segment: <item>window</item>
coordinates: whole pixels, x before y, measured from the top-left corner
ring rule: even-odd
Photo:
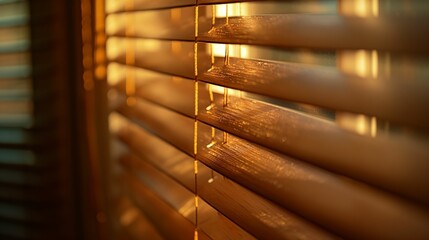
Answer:
[[[107,0],[106,5],[106,25],[107,77],[109,85],[110,129],[113,136],[112,185],[111,191],[119,226],[129,235],[176,239],[331,239],[339,237],[361,239],[424,239],[429,237],[428,186],[429,152],[427,134],[429,115],[428,107],[427,58],[429,32],[425,24],[428,5],[417,1],[271,1],[249,2],[212,0],[186,1],[119,1]]]

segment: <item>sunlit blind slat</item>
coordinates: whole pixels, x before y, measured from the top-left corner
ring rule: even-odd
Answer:
[[[201,23],[202,28],[200,31],[199,40],[203,41],[224,43],[241,44],[250,44],[269,45],[278,47],[297,48],[342,49],[377,49],[383,51],[398,51],[427,52],[429,49],[427,46],[426,41],[429,36],[429,32],[423,23],[425,22],[425,18],[402,17],[362,18],[352,17],[307,15],[303,14],[301,15],[279,15],[267,16],[233,17],[229,18],[227,25],[225,19],[218,19],[216,24],[213,29],[209,21]],[[414,41],[407,41],[411,36]],[[390,42],[385,40],[390,38]]]
[[[106,30],[108,35],[117,36],[122,36],[138,38],[167,39],[187,40],[190,41],[194,40],[194,36],[195,28],[194,23],[195,13],[193,7],[178,8],[153,11],[146,11],[133,13],[129,13],[110,15],[106,20],[106,24],[116,26]],[[151,24],[141,28],[137,27],[130,29],[128,24],[130,20],[143,23],[148,22],[153,22]],[[178,22],[177,19],[186,15],[186,21],[182,21]],[[162,29],[162,32],[157,30]],[[115,25],[112,24],[113,21]]]
[[[192,5],[196,4],[194,0],[184,0],[180,1],[170,0],[157,1],[145,0],[129,0],[127,1],[106,1],[106,12],[110,14],[127,11],[138,11],[147,10],[160,9],[178,7]]]
[[[135,51],[134,64],[130,64],[138,67],[164,73],[193,79],[194,72],[193,44],[188,42],[181,43],[179,42],[164,41],[148,40],[138,40],[119,38],[111,38],[107,43],[108,48],[111,43],[112,49],[114,45],[116,49],[112,51],[110,60],[116,62],[123,64],[126,64],[126,54],[127,44],[132,46],[133,51]],[[175,46],[176,43],[178,46],[178,50],[171,51]],[[210,63],[206,62],[204,67],[208,68]]]
[[[236,58],[230,58],[230,64],[225,66],[223,58],[217,57],[214,66],[208,71],[203,72],[199,77],[201,81],[276,98],[316,105],[332,109],[366,114],[379,117],[385,120],[389,120],[421,127],[425,127],[429,112],[427,108],[429,83],[424,79],[413,79],[412,83],[403,76],[393,76],[389,79],[381,79],[365,78],[324,67],[310,66],[299,64],[240,59]],[[364,92],[366,97],[361,97]],[[277,73],[272,76],[272,72]],[[408,92],[413,92],[412,96]]]

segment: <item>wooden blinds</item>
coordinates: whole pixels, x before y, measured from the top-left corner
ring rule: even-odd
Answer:
[[[429,239],[429,233],[429,93],[428,73],[429,29],[426,25],[429,6],[421,1],[334,0],[304,1],[254,1],[250,2],[215,0],[184,1],[106,0],[107,76],[109,85],[110,129],[113,136],[112,192],[121,233],[131,238],[170,239]]]

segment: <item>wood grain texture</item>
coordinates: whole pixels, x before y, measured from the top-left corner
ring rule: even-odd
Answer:
[[[329,239],[336,238],[326,232],[296,215],[285,210],[230,181],[224,182],[222,175],[216,174],[216,184],[208,181],[211,176],[211,170],[203,165],[199,164],[198,176],[199,196],[210,203],[212,206],[252,234],[260,238],[269,236],[272,239]],[[189,185],[188,176],[193,176],[193,158],[190,157],[184,158],[171,157],[167,155],[162,156],[151,151],[140,151],[139,148],[148,149],[144,146],[150,144],[154,149],[171,149],[175,156],[180,156],[183,154],[179,150],[172,148],[166,143],[147,133],[139,128],[134,123],[129,123],[127,127],[128,131],[120,133],[120,138],[131,147],[132,151],[139,153],[143,161],[150,159],[152,164],[169,176],[189,189],[193,189]],[[219,224],[224,223],[231,226],[226,229],[221,231],[215,230],[210,236],[214,235],[221,236],[219,239],[224,239],[228,236],[232,239],[249,239],[250,236],[242,232],[232,229],[231,223],[225,223],[223,219]],[[164,191],[163,189],[152,175],[154,173],[143,173],[142,163],[138,163],[138,159],[127,159],[128,165],[128,169],[133,169],[133,171],[144,175],[147,180],[153,181],[157,188],[154,192]],[[200,204],[199,209],[199,220],[205,219],[211,223],[205,227],[212,229],[213,225],[213,219],[205,215],[212,215],[212,213],[202,210],[205,204]],[[267,216],[276,216],[276,220],[281,222],[268,222]],[[168,162],[173,163],[172,167],[167,167],[163,162]],[[223,234],[219,232],[226,231],[230,229],[230,234]],[[145,141],[138,140],[139,136],[143,136],[143,133]],[[187,166],[188,171],[183,171],[182,166]],[[172,194],[172,190],[165,191],[164,192]],[[241,201],[243,197],[247,198],[245,202]],[[173,185],[171,178],[168,182]],[[162,164],[155,163],[155,159]],[[183,173],[177,174],[178,170]],[[167,183],[167,178],[163,180]],[[230,237],[236,236],[240,238]]]
[[[424,239],[429,236],[429,232],[426,227],[429,222],[429,211],[425,208],[418,207],[409,202],[403,200],[342,176],[333,174],[324,170],[261,148],[230,135],[226,144],[222,143],[222,139],[218,139],[218,143],[208,148],[200,148],[198,154],[200,161],[217,171],[284,207],[289,209],[347,239],[377,239],[381,238],[396,239],[413,238]],[[243,204],[250,202],[250,198],[243,195],[242,199],[246,199]],[[226,186],[222,186],[223,191],[228,191]]]
[[[238,136],[269,148],[297,158],[329,170],[399,193],[425,203],[429,203],[429,175],[427,175],[429,152],[427,140],[412,137],[405,135],[394,134],[386,135],[379,134],[376,138],[356,134],[341,128],[334,123],[286,109],[256,101],[231,97],[228,107],[222,107],[222,99],[217,100],[216,106],[209,111],[200,111],[198,118],[201,121]]]
[[[425,27],[426,17],[397,16],[391,17],[370,18],[348,17],[336,15],[284,14],[280,15],[266,15],[243,17],[231,17],[228,24],[225,24],[225,19],[217,19],[213,29],[210,20],[200,21],[198,41],[237,44],[253,44],[289,48],[334,49],[376,49],[382,51],[411,52],[425,53],[429,52],[429,46],[426,44],[429,38],[429,30]]]
[[[224,65],[223,58],[217,58],[213,67],[199,74],[198,79],[210,83],[281,99],[315,105],[338,111],[344,111],[364,114],[378,117],[385,120],[422,128],[428,128],[429,116],[429,82],[424,79],[411,79],[404,76],[393,76],[388,79],[363,78],[358,76],[344,73],[332,68],[290,63],[230,58],[230,65]]]
[[[331,171],[345,175],[353,178],[425,203],[429,203],[428,176],[425,171],[429,168],[429,152],[426,140],[415,138],[402,134],[379,135],[375,138],[359,135],[341,128],[334,123],[290,110],[256,101],[231,97],[231,102],[228,107],[222,108],[222,97],[215,94],[215,107],[207,112],[206,107],[210,104],[207,91],[204,87],[199,87],[199,93],[200,99],[198,120],[215,127],[279,152],[310,163]],[[158,119],[167,131],[174,132],[178,135],[186,128],[189,134],[193,133],[193,81],[181,80],[183,81],[165,80],[154,81],[142,86],[138,92],[138,96],[159,105],[182,114],[181,116],[167,110],[161,110],[169,116]],[[192,143],[191,137],[187,140],[182,139],[177,143],[170,134],[166,133],[171,144],[179,145],[179,148],[192,155],[192,146],[185,147],[181,144],[185,142]],[[178,122],[188,122],[175,130],[171,125],[171,119],[177,119]],[[154,117],[155,110],[148,114],[138,110],[134,114],[141,114]],[[145,103],[146,109],[152,109],[155,105]],[[208,145],[207,140],[202,140],[202,145]]]
[[[339,239],[338,237],[301,217],[291,212],[272,203],[219,174],[212,171],[203,164],[199,164],[198,185],[198,192],[205,200],[256,237],[258,239]]]
[[[377,238],[385,235],[394,238],[407,238],[412,234],[419,233],[415,237],[423,239],[429,234],[425,229],[429,219],[429,214],[427,210],[395,196],[366,185],[269,150],[230,135],[227,144],[222,144],[222,139],[217,139],[217,144],[207,148],[210,138],[208,126],[199,123],[198,159],[217,171],[265,197],[274,201],[286,208],[328,228],[340,235],[349,237],[358,236],[362,238]],[[123,113],[162,138],[166,140],[191,156],[193,155],[192,146],[192,135],[188,132],[193,130],[193,120],[175,112],[165,113],[153,104],[146,103],[142,105],[136,104],[149,113],[152,122],[162,121],[162,125],[153,125],[140,117],[134,117],[125,111]],[[398,181],[395,177],[414,173],[399,171],[388,175],[380,173],[381,178],[376,180],[375,185],[382,184],[386,177],[394,177],[386,180]],[[358,171],[375,171],[367,168],[391,159],[380,159],[369,166],[364,165],[359,168],[359,162],[354,163]],[[383,169],[399,167],[391,164],[381,163],[385,165]],[[308,204],[309,198],[318,199],[317,203]],[[134,116],[141,116],[137,111],[143,111],[134,107]],[[424,190],[415,188],[412,193]],[[188,124],[183,124],[186,119],[190,120]],[[413,176],[406,176],[408,182]],[[264,126],[259,122],[256,126]],[[368,180],[368,176],[360,175]],[[371,219],[365,219],[369,214]],[[392,188],[392,184],[385,187]]]

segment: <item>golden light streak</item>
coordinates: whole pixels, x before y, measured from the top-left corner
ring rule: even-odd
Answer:
[[[216,18],[226,18],[238,16],[241,16],[242,12],[248,13],[247,12],[247,5],[240,5],[240,3],[231,3],[229,4],[219,4],[215,6],[215,10],[214,14]]]
[[[198,240],[198,231],[196,228],[194,231],[194,240]]]
[[[220,4],[215,6],[215,17],[221,18],[226,16],[227,9],[227,5],[225,4]]]
[[[199,12],[199,8],[197,5],[195,8],[195,17],[194,22],[195,30],[194,35],[196,39],[198,36],[198,27],[199,29],[198,24]]]
[[[368,69],[367,52],[364,50],[360,50],[356,52],[355,56],[356,62],[355,64],[356,74],[362,77],[365,77],[368,73]]]
[[[223,107],[226,107],[228,104],[229,99],[228,92],[228,88],[225,87],[224,89],[223,102]]]
[[[342,0],[344,1],[340,1],[340,7],[341,13],[347,15],[351,16],[366,17],[371,17],[371,16],[375,17],[379,16],[379,0]]]
[[[206,85],[208,86],[208,89],[210,101],[210,104],[207,108],[206,106],[206,111],[210,111],[214,106],[214,97],[213,93],[212,86],[211,84]]]
[[[368,128],[366,119],[367,120],[365,115],[358,115],[356,119],[356,125],[355,129],[359,134],[364,135],[367,131]]]
[[[197,155],[197,150],[198,134],[198,123],[195,119],[194,124],[194,139],[193,143],[194,149],[193,148],[194,154],[195,155]]]
[[[135,93],[136,89],[135,82],[135,71],[129,67],[127,67],[126,70],[126,79],[125,83],[127,99],[126,101],[128,106],[134,106],[136,103]],[[134,41],[127,41],[126,44],[126,64],[131,66],[135,64],[135,45]]]
[[[199,95],[198,90],[198,83],[199,82],[195,81],[194,86],[194,92],[195,90],[194,98],[195,104],[194,109],[194,111],[195,119],[198,115],[198,104],[199,106],[198,97]]]
[[[194,174],[198,174],[198,161],[194,160]]]
[[[377,122],[376,117],[372,117],[371,119],[370,128],[370,133],[371,137],[376,137],[377,133]]]
[[[229,20],[229,5],[227,5],[226,10],[226,16],[225,14],[226,23],[228,26]]]
[[[195,31],[194,33],[195,37],[194,50],[194,85],[194,125],[194,137],[193,141],[194,149],[194,177],[195,199],[195,224],[194,239],[198,239],[198,224],[199,226],[198,219],[198,161],[197,157],[198,149],[198,112],[199,104],[198,99],[199,95],[198,90],[198,45],[197,41],[198,35],[198,28],[199,8],[197,5],[195,8],[195,16],[194,23]]]
[[[216,7],[217,9],[216,5],[212,5],[212,29],[215,25],[216,17]]]
[[[210,49],[211,63],[211,68],[213,68],[215,60],[214,51],[214,45],[212,44],[210,44],[210,48],[208,49]]]
[[[249,47],[244,45],[240,45],[240,57],[243,58],[248,58],[249,56]]]
[[[230,53],[229,55],[230,51],[230,46],[228,43],[225,48],[224,63],[224,65],[229,65],[230,59]]]
[[[379,4],[378,0],[372,0],[372,12],[373,16],[379,16]]]
[[[227,132],[223,132],[223,144],[229,143],[228,142],[228,133]]]
[[[378,76],[378,52],[375,50],[374,49],[371,53],[371,64],[372,76],[373,78],[377,78]]]

